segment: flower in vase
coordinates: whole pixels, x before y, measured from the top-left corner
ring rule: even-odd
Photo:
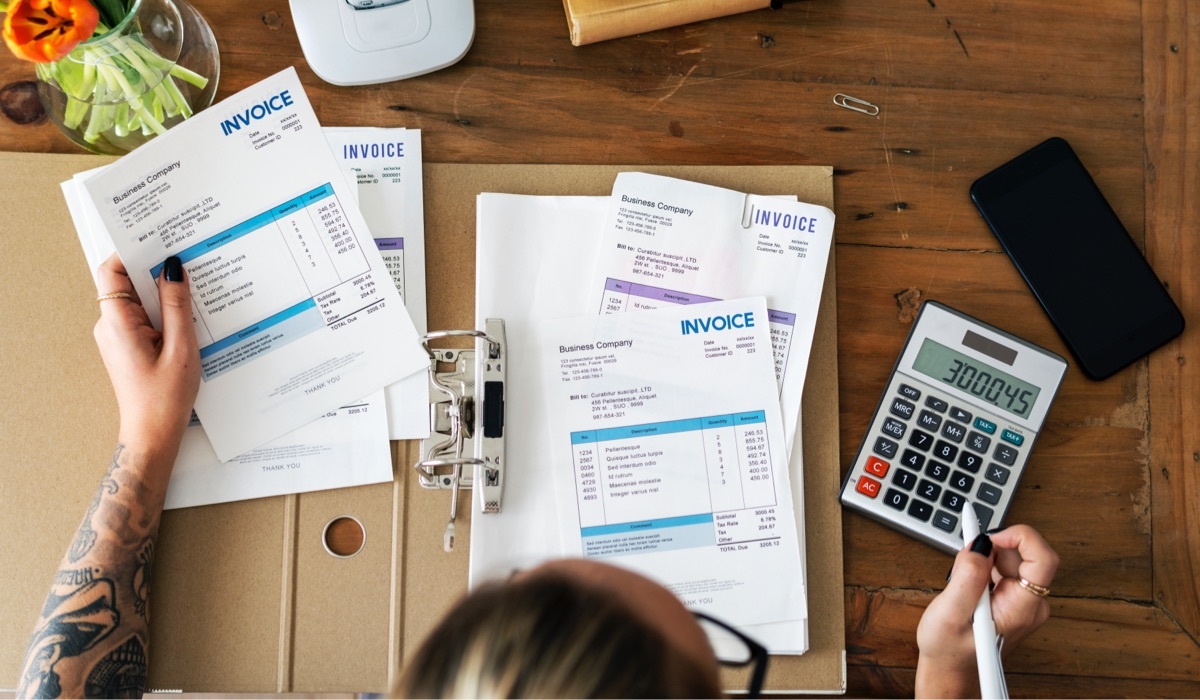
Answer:
[[[3,33],[6,44],[15,56],[35,63],[38,80],[60,92],[62,106],[54,115],[56,122],[77,143],[109,153],[105,144],[124,143],[136,146],[135,134],[141,134],[141,139],[164,133],[171,120],[187,119],[194,111],[176,80],[203,91],[209,79],[176,63],[176,55],[163,56],[140,30],[136,15],[144,0],[13,0],[7,3],[0,0],[0,11],[5,13]]]

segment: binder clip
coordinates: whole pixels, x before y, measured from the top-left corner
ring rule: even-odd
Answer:
[[[481,513],[488,514],[501,512],[504,477],[504,429],[507,350],[503,319],[486,319],[485,331],[471,330],[434,331],[422,336],[422,344],[430,357],[429,385],[430,389],[430,437],[421,442],[421,459],[415,466],[422,488],[451,490],[451,511],[442,546],[447,553],[454,548],[459,489],[480,489]],[[429,341],[449,337],[473,337],[477,343],[473,349],[432,349]]]

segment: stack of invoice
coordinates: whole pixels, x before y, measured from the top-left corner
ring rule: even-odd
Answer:
[[[164,258],[179,255],[190,282],[193,321],[200,345],[202,384],[167,493],[167,509],[387,481],[393,478],[388,440],[428,436],[426,358],[416,335],[426,329],[420,132],[400,129],[321,129],[293,70],[289,69],[225,100],[109,166],[81,173],[62,186],[92,273],[117,250],[151,321],[160,328],[157,286]]]
[[[505,318],[509,349],[505,512],[474,519],[471,537],[470,585],[560,556],[594,558],[634,569],[666,585],[690,607],[738,626],[776,653],[800,654],[808,649],[801,450],[798,429],[801,397],[833,232],[833,212],[783,197],[758,196],[644,173],[621,173],[610,197],[540,197],[483,193],[477,200],[477,324],[490,317]]]

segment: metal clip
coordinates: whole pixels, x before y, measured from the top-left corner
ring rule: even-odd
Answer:
[[[468,330],[431,332],[422,337],[422,345],[430,357],[430,437],[421,442],[422,459],[415,465],[421,486],[427,489],[451,489],[451,511],[443,542],[445,552],[454,548],[459,489],[480,484],[482,513],[495,513],[501,510],[503,486],[504,427],[504,404],[507,352],[504,324],[502,319],[486,319],[486,331]],[[472,337],[487,344],[483,350],[431,349],[429,341],[448,337]],[[439,363],[453,363],[453,370],[438,372]],[[463,467],[468,465],[472,468],[465,475]]]
[[[872,116],[878,115],[880,111],[879,107],[867,101],[840,93],[834,95],[833,102],[837,106],[841,107]]]

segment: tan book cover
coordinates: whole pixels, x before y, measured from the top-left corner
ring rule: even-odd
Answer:
[[[563,0],[572,44],[578,46],[611,39],[768,7],[771,0]]]

